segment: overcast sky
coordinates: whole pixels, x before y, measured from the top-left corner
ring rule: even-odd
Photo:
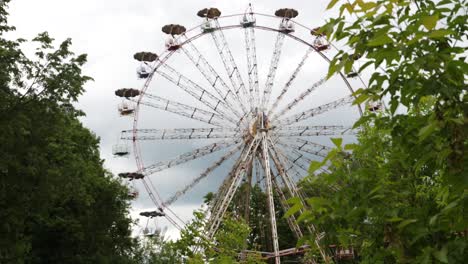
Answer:
[[[192,28],[201,22],[195,12],[206,7],[217,7],[225,14],[242,14],[250,2],[246,0],[219,0],[215,1],[193,0],[164,1],[158,0],[102,0],[98,1],[86,0],[15,0],[9,5],[10,23],[18,28],[14,36],[30,39],[40,32],[46,31],[59,42],[69,37],[73,40],[72,50],[76,53],[88,53],[88,61],[83,70],[95,80],[86,84],[86,91],[79,101],[78,107],[87,113],[82,122],[101,138],[101,154],[105,161],[105,166],[114,173],[137,170],[133,154],[128,158],[114,158],[111,153],[112,145],[118,142],[120,130],[132,128],[132,118],[119,116],[116,109],[120,99],[114,96],[114,90],[123,87],[134,87],[140,89],[144,83],[136,78],[135,70],[138,65],[132,58],[135,52],[143,50],[152,51],[159,54],[164,51],[164,43],[167,37],[160,30],[165,24],[176,23]],[[319,26],[333,13],[324,11],[329,0],[312,1],[298,0],[264,0],[252,2],[255,12],[273,14],[276,9],[285,7],[298,9],[297,21],[311,28]],[[182,187],[220,157],[221,153],[202,160],[190,163],[153,175],[151,179],[163,197],[168,197]],[[146,165],[175,156],[215,141],[174,141],[170,142],[145,142],[142,147],[142,154]],[[174,205],[173,209],[185,221],[189,220],[193,209],[199,208],[203,196],[209,191],[214,191],[222,180],[229,166],[223,166]],[[286,38],[272,97],[273,99],[307,50],[306,46]],[[202,127],[205,125],[152,109],[142,109],[140,126],[146,128]],[[285,103],[326,74],[327,65],[316,54],[312,54],[296,83],[299,88],[285,99]],[[275,32],[257,32],[257,43],[260,86],[264,84],[276,36]],[[312,96],[303,109],[323,104],[342,97],[349,93],[340,79],[333,79]],[[156,78],[150,87],[149,92],[199,107],[197,103],[162,78]],[[225,33],[244,79],[247,85],[243,30],[235,29]],[[315,119],[310,125],[350,125],[356,116],[356,111],[346,108]],[[221,61],[210,36],[207,35],[193,42],[218,71],[225,75]],[[168,62],[185,75],[200,83],[205,80],[180,51]],[[153,206],[142,189],[141,196],[133,202],[133,215]],[[277,29],[278,20],[257,18],[259,22]],[[297,35],[312,42],[309,32],[297,30]],[[236,24],[239,18],[221,21],[226,24]],[[351,82],[355,89],[362,86],[355,80]],[[175,238],[176,231],[170,227],[168,233]],[[321,138],[320,143],[329,144],[328,140]],[[166,226],[166,222],[162,221],[157,225]],[[139,223],[144,226],[147,222],[143,220]],[[332,50],[326,56],[334,55]]]

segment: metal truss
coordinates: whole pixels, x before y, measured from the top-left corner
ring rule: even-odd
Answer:
[[[302,68],[310,54],[310,53],[315,50],[313,48],[309,48],[306,52],[304,56],[302,58],[300,62],[296,67],[294,71],[282,89],[279,95],[276,99],[272,106],[268,111],[268,115],[271,115],[274,111],[286,93],[290,88],[297,77]]]
[[[176,158],[166,161],[159,162],[148,166],[142,169],[142,173],[147,176],[166,169],[191,161],[226,148],[232,146],[241,142],[241,139],[235,139],[237,140],[226,141],[222,141],[218,142],[199,148],[176,157]]]
[[[199,51],[193,43],[189,41],[189,43],[181,48],[182,50],[197,68],[204,77],[211,85],[215,90],[220,97],[228,106],[231,111],[239,118],[241,118],[248,113],[246,106],[244,104],[236,94],[234,90],[228,86],[206,59]],[[238,113],[237,107],[236,101],[242,109],[243,113]]]
[[[145,97],[139,101],[135,99],[128,99],[134,102],[143,105],[151,107],[168,112],[169,112],[191,119],[199,121],[216,126],[222,127],[227,126],[233,127],[234,125],[226,120],[221,116],[215,113],[191,106],[177,102],[166,99],[155,95],[149,94],[145,94]]]
[[[315,83],[313,85],[303,92],[291,102],[276,115],[271,119],[274,120],[281,117],[289,111],[296,106],[302,101],[309,95],[319,87],[327,81],[326,76]]]
[[[238,68],[235,61],[225,37],[223,32],[217,19],[213,19],[214,24],[217,29],[212,32],[211,31],[211,35],[223,62],[223,64],[230,79],[233,88],[234,88],[236,95],[240,98],[248,99],[248,105],[253,105],[253,98],[248,92],[243,81]]]
[[[172,204],[176,201],[187,192],[198,184],[201,180],[205,178],[213,171],[217,168],[219,167],[227,160],[231,157],[243,147],[243,144],[241,144],[223,156],[211,166],[207,168],[204,172],[194,179],[187,185],[185,187],[178,191],[164,202],[163,201],[163,206],[168,206]]]
[[[289,142],[292,142],[292,144],[283,143],[296,150],[297,150],[317,156],[322,157],[326,157],[328,153],[332,148],[327,146],[322,145],[311,141],[299,138],[295,138]]]
[[[159,59],[150,63],[152,69],[139,93],[139,97],[126,98],[134,102],[133,129],[122,131],[121,140],[132,140],[138,169],[136,173],[142,176],[141,182],[162,215],[180,230],[186,223],[171,210],[171,206],[204,179],[218,171],[232,161],[232,168],[226,168],[226,175],[215,196],[208,206],[209,213],[202,239],[213,239],[243,179],[251,186],[255,181],[265,193],[271,229],[273,252],[262,252],[263,256],[280,263],[280,256],[305,252],[307,248],[279,250],[274,195],[279,197],[279,205],[287,212],[291,206],[285,201],[292,197],[298,197],[304,201],[304,196],[296,185],[296,176],[301,178],[307,171],[311,160],[325,157],[331,148],[314,142],[313,136],[351,135],[355,133],[350,127],[315,123],[313,117],[350,103],[355,98],[345,95],[354,93],[344,74],[338,73],[348,91],[338,100],[315,107],[305,107],[307,97],[327,80],[322,79],[308,87],[297,86],[306,62],[313,51],[326,63],[331,62],[328,57],[313,47],[312,41],[299,38],[295,32],[282,33],[280,29],[257,24],[251,7],[246,13],[249,17],[240,17],[241,24],[220,26],[215,10],[207,8],[203,33],[196,33],[198,28],[190,29],[175,37],[178,46],[159,55]],[[215,152],[220,156],[215,162],[208,164],[204,170],[163,200],[158,193],[149,176],[160,171],[206,157]],[[221,141],[201,147],[166,160],[147,165],[143,165],[142,146],[147,152],[149,145],[166,140],[206,140],[221,139]],[[138,119],[148,111],[139,111],[142,105],[208,124],[191,128],[173,128],[164,126],[160,129],[142,129]],[[285,45],[285,37],[305,45],[304,55],[296,66],[291,67],[292,72],[285,84],[278,86],[275,81],[282,51]],[[276,40],[262,91],[260,92],[257,59],[256,30],[264,30],[275,33]],[[224,34],[224,29],[241,28],[245,41],[249,86],[245,86],[239,69]],[[157,73],[166,79],[195,99],[192,104],[185,104],[146,92]],[[214,44],[212,51],[219,54],[230,81],[209,63],[207,54],[203,54],[192,41],[202,36],[211,36]],[[294,235],[299,238],[309,232],[315,237],[314,242],[325,262],[330,263],[324,248],[319,242],[321,238],[316,227],[312,225],[301,230],[295,219],[298,215],[293,215],[286,220]],[[180,68],[168,66],[168,60],[171,56],[182,53],[191,61],[190,65],[201,78],[181,75]],[[248,188],[242,195],[246,211],[238,212],[248,218],[251,192]],[[281,108],[286,93],[292,89],[299,89],[298,96]],[[275,88],[281,89],[274,101],[270,101]],[[308,109],[290,116],[292,109]],[[192,80],[207,80],[205,87]],[[301,31],[303,26],[291,20]],[[157,89],[162,94],[167,93],[165,89]]]
[[[353,96],[347,96],[345,97],[337,100],[317,107],[312,108],[308,110],[307,110],[288,118],[278,120],[274,123],[275,125],[284,126],[293,124],[307,119],[315,116],[329,111],[353,102],[354,98]]]
[[[235,128],[183,128],[179,129],[149,129],[127,130],[123,130],[121,133],[121,140],[165,140],[188,139],[200,139],[223,138],[238,138],[240,134],[239,129]]]
[[[279,248],[278,235],[277,230],[275,210],[274,206],[274,202],[272,182],[272,178],[270,166],[269,161],[270,160],[269,155],[267,137],[265,130],[262,134],[262,141],[263,159],[265,170],[266,179],[265,183],[266,187],[266,191],[268,199],[268,203],[270,219],[270,224],[272,235],[273,245],[273,249],[275,256],[278,256]],[[275,257],[275,263],[280,263],[280,257]]]
[[[224,101],[220,99],[208,91],[204,88],[192,81],[190,78],[186,77],[167,64],[163,64],[162,66],[158,68],[156,72],[160,75],[176,85],[194,98],[202,103],[217,113],[221,115],[227,120],[235,124],[238,122],[232,117],[233,113],[229,111],[229,108]]]
[[[283,33],[278,33],[277,36],[273,53],[267,78],[263,93],[261,107],[262,105],[262,111],[264,111],[265,112],[268,105],[270,96],[274,82],[281,54],[282,48],[284,42],[285,34]]]
[[[338,135],[347,135],[351,134],[351,135],[356,133],[356,131],[352,130],[352,127],[342,126],[336,126],[333,125],[329,126],[291,126],[281,127],[278,129],[274,130],[274,135],[281,138],[284,137],[304,137],[317,136]]]
[[[258,99],[259,93],[258,68],[256,54],[256,46],[255,31],[253,27],[248,27],[244,29],[246,51],[247,59],[247,63],[249,83],[249,91],[252,103],[251,106],[251,112],[255,114],[255,106],[259,105],[259,97]]]
[[[271,146],[272,150],[275,154],[273,159],[276,165],[280,175],[284,175],[283,180],[291,195],[297,197],[301,199],[303,204],[306,205],[302,195],[299,191],[296,186],[282,166],[279,157],[279,155],[285,156],[281,153],[272,145]],[[314,224],[310,224],[306,226],[308,230],[314,237],[314,242],[319,250],[323,260],[327,263],[329,262],[329,258],[326,252],[323,248],[320,243],[321,238],[319,232],[318,234],[317,229]],[[300,212],[302,213],[303,211],[301,208]],[[270,143],[272,142],[270,139]]]
[[[209,223],[207,233],[207,238],[212,238],[217,230],[223,218],[229,204],[230,204],[239,185],[246,172],[246,164],[252,159],[251,153],[255,152],[260,142],[258,138],[254,138],[250,144],[248,148],[244,149],[240,159],[239,165],[236,169],[233,180],[230,184],[224,197],[220,200],[220,204],[216,211],[212,211],[211,217],[208,222]]]

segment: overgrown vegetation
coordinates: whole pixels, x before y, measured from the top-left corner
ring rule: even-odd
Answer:
[[[311,175],[301,182],[301,188],[307,198],[305,206],[298,201],[287,214],[294,214],[304,209],[298,220],[302,225],[314,223],[325,235],[320,244],[326,248],[332,244],[355,249],[357,257],[349,262],[362,263],[463,263],[468,259],[466,206],[468,201],[467,113],[468,108],[466,48],[468,20],[466,0],[418,1],[401,0],[345,1],[340,6],[333,0],[328,7],[340,9],[339,17],[329,20],[321,29],[332,40],[344,42],[351,50],[339,52],[332,62],[329,76],[339,71],[373,71],[368,86],[358,90],[355,103],[367,104],[383,100],[389,102],[387,109],[375,112],[367,111],[355,125],[360,131],[357,143],[343,146],[341,139],[332,139],[336,146],[322,162],[312,162],[310,169]],[[214,239],[208,240],[203,236],[205,212],[197,211],[194,219],[184,228],[178,241],[166,241],[158,236],[141,244],[130,236],[131,219],[127,218],[129,191],[103,169],[98,148],[98,139],[77,120],[83,113],[73,107],[85,84],[90,78],[82,75],[81,68],[86,61],[86,55],[74,55],[69,49],[72,41],[66,40],[56,49],[53,45],[53,39],[46,33],[39,34],[32,42],[38,47],[32,59],[20,51],[25,40],[7,40],[4,34],[15,29],[7,24],[6,0],[0,4],[0,192],[0,263],[206,263],[235,263],[242,249],[270,251],[268,232],[267,210],[262,202],[264,194],[258,186],[253,187],[249,210],[243,207],[245,197],[237,194],[230,209],[233,213],[226,218]],[[282,246],[286,247],[296,243],[278,209],[277,217]],[[253,254],[240,261],[248,263],[264,263],[259,255]],[[315,170],[327,165],[327,171],[316,175]],[[365,63],[357,70],[356,57]],[[309,254],[319,258],[313,247]]]
[[[309,176],[302,184],[309,197],[307,209],[299,220],[318,224],[326,234],[323,245],[337,244],[354,247],[360,257],[354,261],[361,263],[465,263],[467,258],[467,225],[466,205],[468,201],[467,185],[468,181],[466,152],[468,143],[467,130],[468,97],[466,80],[468,69],[466,61],[467,25],[467,1],[364,1],[345,1],[339,8],[340,12],[338,17],[329,21],[322,29],[331,39],[345,42],[351,50],[339,52],[332,62],[329,74],[342,70],[349,74],[356,63],[352,56],[360,55],[365,62],[359,71],[370,70],[374,72],[369,81],[367,89],[358,89],[356,103],[366,103],[389,99],[389,108],[382,112],[368,112],[354,125],[361,130],[358,143],[344,146],[338,138],[333,141],[338,147],[322,162],[313,162],[310,169],[312,173],[322,166],[328,166],[330,173]],[[338,1],[331,1],[329,7],[333,8]]]
[[[83,86],[90,78],[82,75],[81,68],[86,61],[86,55],[75,55],[69,50],[71,43],[69,39],[61,43],[58,48],[54,48],[52,38],[46,33],[39,34],[32,42],[37,48],[32,58],[26,56],[21,49],[26,40],[7,40],[4,35],[15,28],[7,25],[6,1],[1,1],[0,6],[0,206],[0,263],[139,263],[136,253],[138,244],[130,237],[131,221],[127,216],[129,203],[127,190],[104,169],[99,155],[98,140],[90,131],[82,126],[78,119],[83,114],[72,105],[83,92]]]

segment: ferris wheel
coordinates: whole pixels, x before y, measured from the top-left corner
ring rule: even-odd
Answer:
[[[303,196],[295,183],[307,173],[310,161],[323,159],[331,148],[329,137],[351,137],[355,132],[350,127],[362,114],[361,105],[353,105],[353,86],[360,85],[361,79],[355,71],[349,74],[339,73],[327,79],[327,71],[330,59],[336,51],[319,27],[312,29],[305,27],[294,20],[298,15],[298,11],[288,8],[279,9],[272,15],[255,13],[250,6],[244,13],[225,16],[216,8],[206,8],[197,13],[202,23],[189,30],[178,24],[170,24],[161,28],[167,36],[163,53],[139,52],[133,56],[139,63],[137,74],[143,83],[141,88],[121,88],[114,93],[123,99],[118,109],[121,115],[133,117],[133,129],[121,131],[121,140],[132,144],[137,167],[137,171],[120,173],[120,177],[136,182],[147,192],[156,209],[142,213],[143,216],[164,218],[180,230],[186,223],[170,208],[173,204],[203,181],[210,181],[210,176],[217,174],[223,177],[216,189],[214,199],[210,203],[205,235],[209,239],[214,237],[240,185],[247,182],[246,203],[250,204],[250,187],[255,184],[260,185],[266,196],[268,210],[273,252],[262,254],[280,264],[281,256],[297,253],[299,249],[280,249],[278,240],[276,207],[280,206],[286,211],[290,208],[286,199]],[[203,170],[195,175],[183,175],[180,185],[162,195],[158,182],[158,174],[176,167],[209,158]],[[303,231],[293,215],[286,220],[296,238],[301,238],[307,233],[312,234],[321,257],[328,262],[327,251],[320,241],[323,236],[317,227],[310,225]],[[178,147],[172,147],[174,141],[192,148],[189,152],[182,151],[170,159],[154,158],[156,152],[178,152]],[[114,147],[114,156],[127,156],[130,152],[127,143],[120,143]],[[380,105],[371,105],[368,111],[377,111]],[[275,206],[275,197],[279,197],[280,204]],[[260,54],[266,54],[267,59],[261,59]],[[353,59],[358,60],[360,56],[356,55]]]

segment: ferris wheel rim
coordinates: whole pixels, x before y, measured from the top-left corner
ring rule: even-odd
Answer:
[[[144,168],[144,164],[141,153],[140,140],[135,140],[138,129],[138,120],[140,107],[140,103],[153,79],[153,77],[158,69],[170,59],[175,52],[166,49],[156,61],[154,65],[153,69],[144,84],[139,97],[136,103],[132,129],[134,138],[133,141],[133,148],[138,170],[140,173]],[[310,43],[302,38],[292,34],[286,34],[282,33],[288,36],[292,39],[305,45],[317,52],[327,63],[332,62],[323,52],[318,50]],[[188,38],[184,33],[184,36],[188,39],[180,44],[181,47],[197,39],[210,34],[205,32],[202,32]],[[258,30],[281,33],[279,29],[263,26],[254,25],[253,27]],[[354,90],[344,74],[341,72],[337,72],[351,93],[354,94]],[[228,25],[217,28],[216,30],[225,31],[232,29],[243,28],[238,24],[233,25]],[[245,14],[235,14],[219,17],[220,19],[224,18],[240,16]],[[309,28],[291,19],[292,22],[308,30],[311,30]],[[170,206],[165,206],[163,199],[160,199],[162,208],[166,208],[170,209]],[[362,116],[362,109],[360,104],[357,104],[359,115]],[[188,30],[187,33],[200,28],[200,25],[197,26]],[[255,14],[269,17],[273,17],[275,16],[257,13],[252,13]],[[157,188],[153,188],[159,198],[160,198]],[[177,218],[178,218],[177,214],[173,213]],[[333,46],[333,48],[337,48]]]

